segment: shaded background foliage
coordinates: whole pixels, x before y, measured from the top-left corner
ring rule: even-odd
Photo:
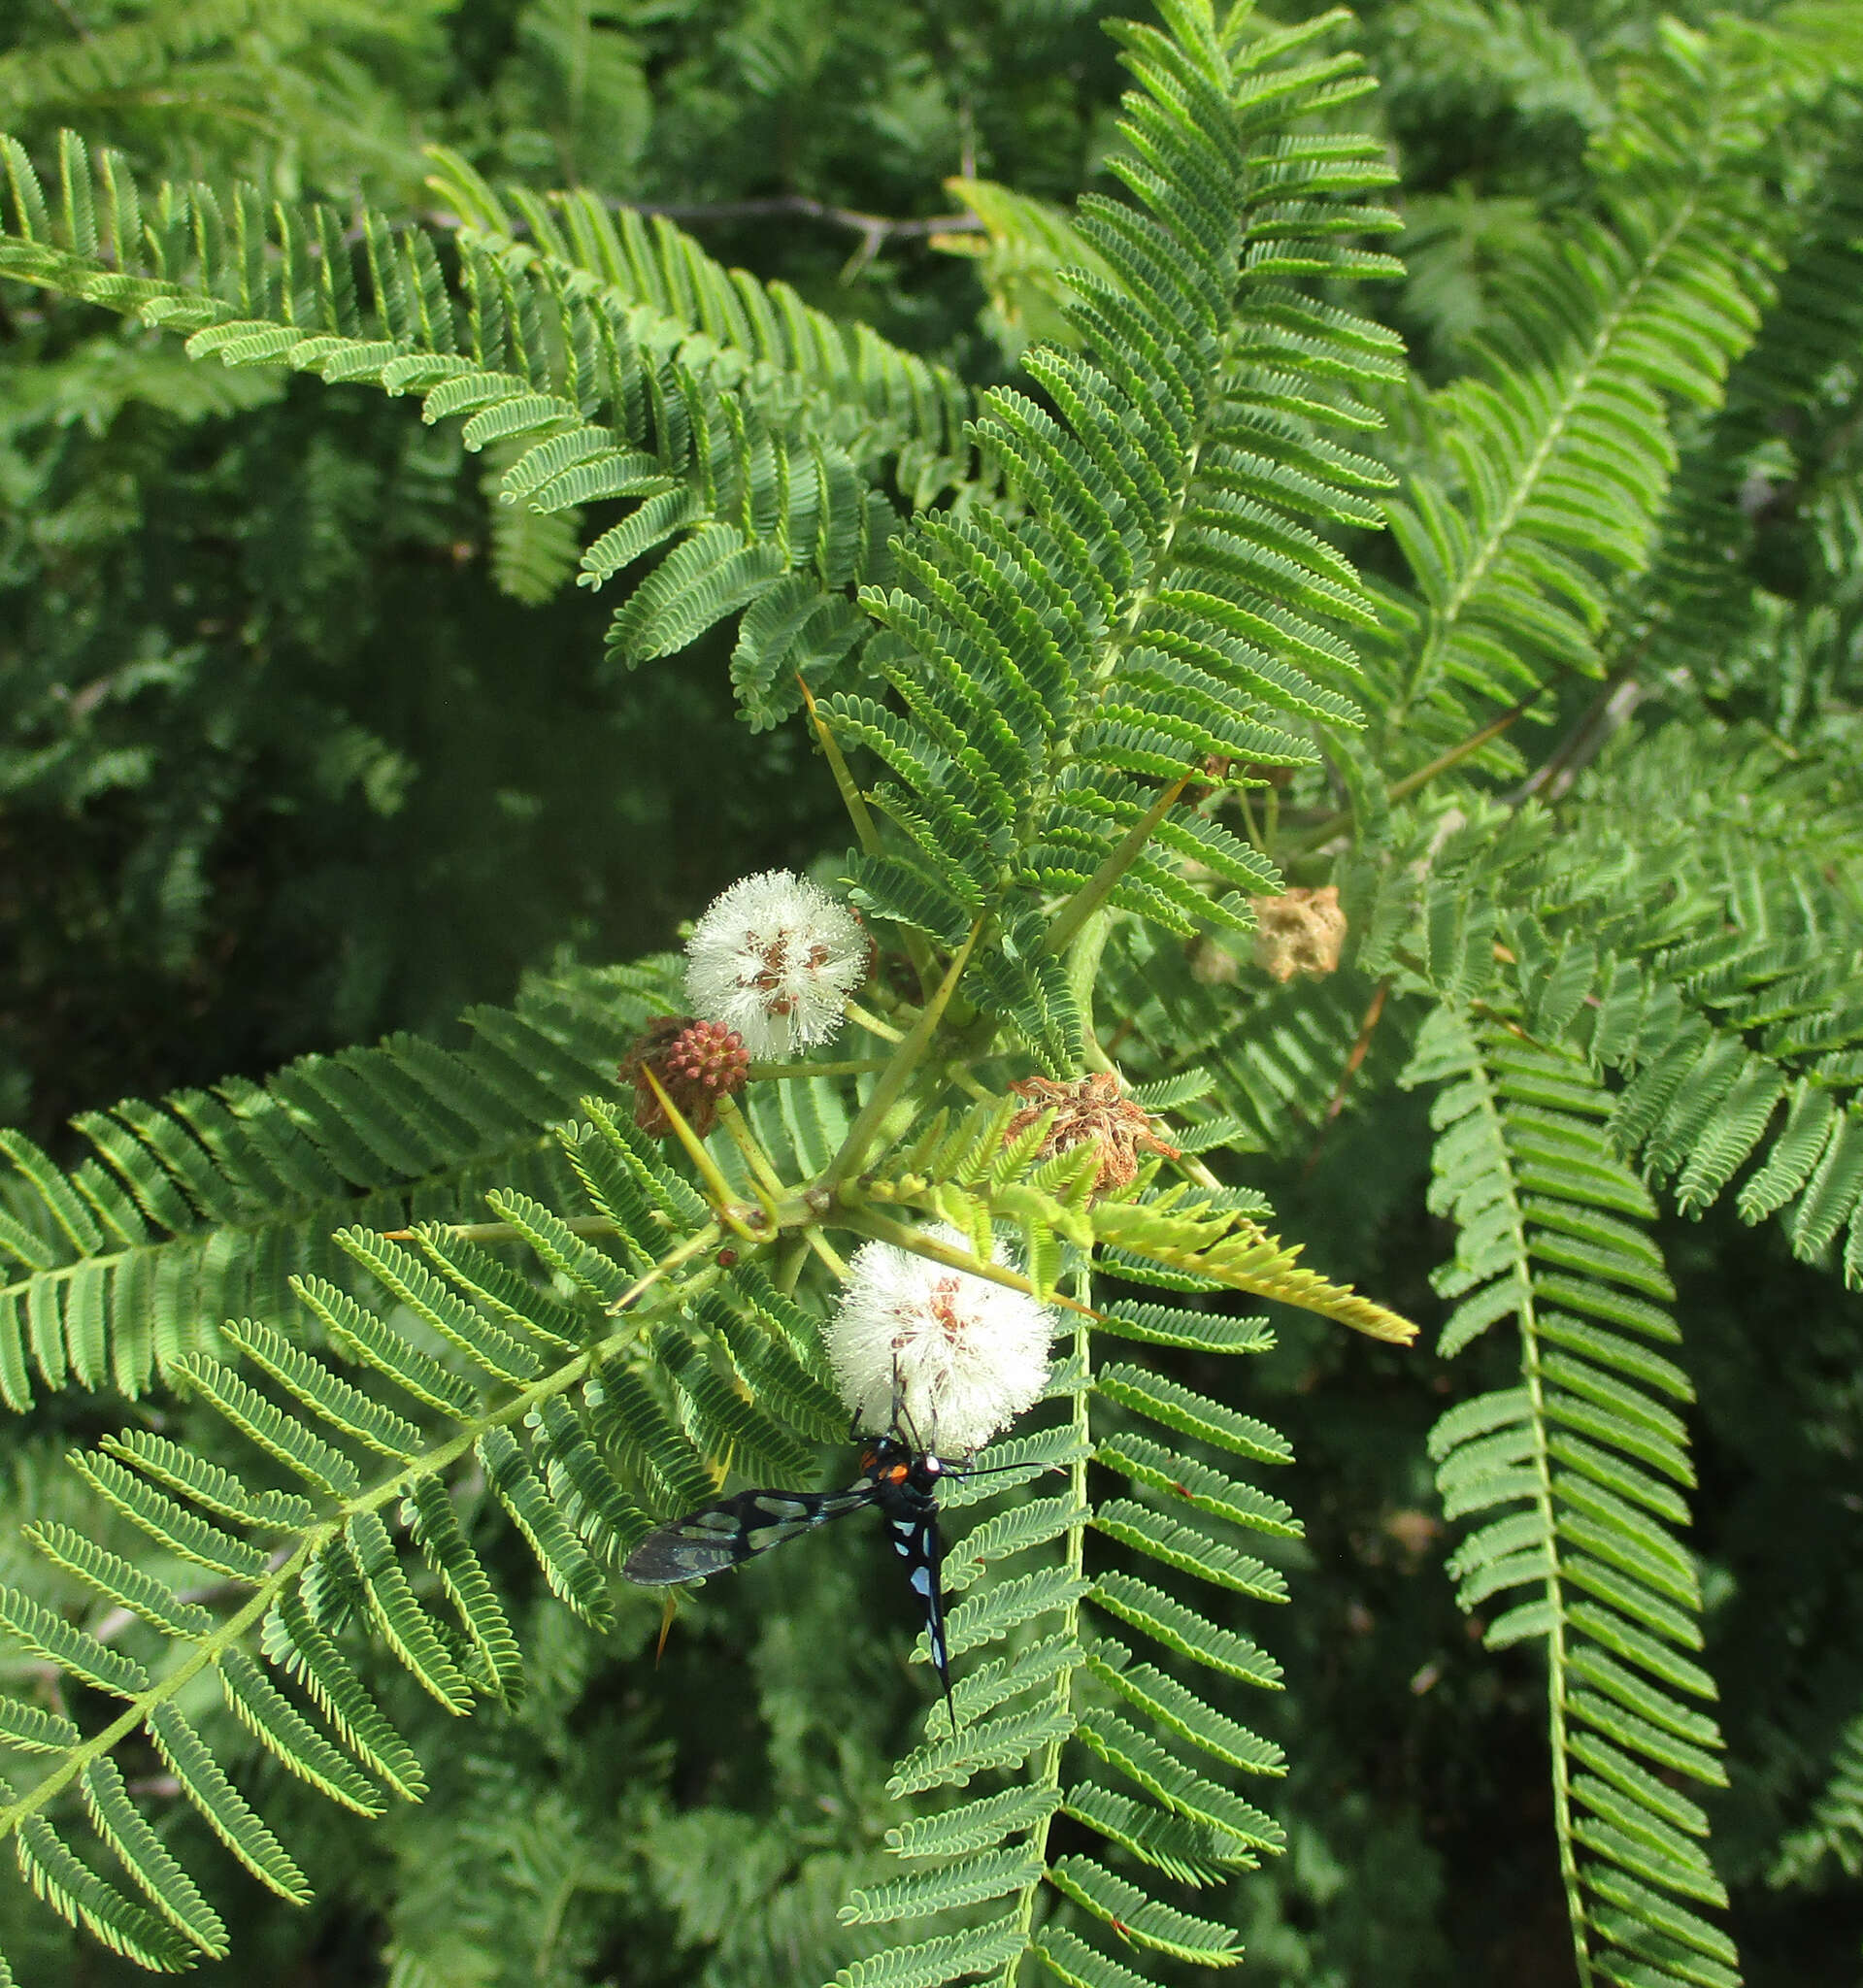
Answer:
[[[0,290],[0,1115],[54,1147],[71,1110],[449,1018],[470,1002],[509,1000],[524,974],[648,951],[732,874],[803,858],[838,835],[827,786],[792,730],[754,738],[732,716],[723,639],[634,679],[602,662],[603,607],[567,584],[574,539],[489,501],[485,465],[364,392],[190,364],[172,342],[14,286]],[[965,258],[925,231],[889,237],[742,205],[792,196],[920,222],[958,211],[945,179],[965,173],[1063,204],[1093,183],[1118,87],[1101,7],[1050,0],[899,4],[853,18],[821,0],[465,0],[459,5],[23,0],[0,26],[0,122],[35,145],[68,121],[159,174],[250,175],[281,194],[432,212],[420,146],[449,143],[489,175],[668,207],[718,253],[983,382],[1006,375],[1042,293],[1012,254]],[[628,1594],[606,1644],[574,1628],[517,1549],[497,1572],[530,1602],[524,1644],[541,1652],[524,1710],[450,1729],[391,1666],[375,1682],[434,1771],[429,1801],[380,1825],[334,1817],[288,1782],[263,1789],[319,1892],[308,1913],[229,1889],[236,1959],[200,1977],[446,1984],[787,1983],[892,1818],[882,1785],[918,1697],[904,1610],[858,1541],[821,1541],[696,1597],[650,1682],[658,1604]],[[1310,1536],[1287,1559],[1305,1604],[1281,1632],[1290,1855],[1244,1884],[1245,1933],[1258,1978],[1336,1984],[1573,1978],[1548,1828],[1538,1656],[1485,1656],[1452,1601],[1423,1438],[1448,1395],[1509,1380],[1506,1347],[1475,1347],[1459,1372],[1290,1317],[1258,1376],[1300,1455],[1290,1494]],[[1863,1626],[1854,1301],[1721,1210],[1663,1229],[1696,1381],[1710,1648],[1736,1770],[1714,1830],[1753,1983],[1856,1979],[1863,1914],[1854,1881],[1779,1891],[1767,1877],[1856,1702]],[[1410,281],[1383,305],[1430,384],[1457,375],[1508,263],[1584,195],[1584,140],[1601,116],[1596,69],[1657,36],[1648,0],[1545,6],[1425,0],[1365,8],[1365,45],[1403,170]],[[1837,724],[1856,706],[1858,574],[1842,536],[1857,470],[1854,376],[1822,421],[1778,436],[1748,493],[1750,569],[1775,606],[1767,639],[1722,663],[1721,714]],[[1387,1089],[1261,1174],[1290,1233],[1314,1236],[1391,1304],[1430,1321],[1449,1225],[1421,1217],[1428,1143],[1417,1100]],[[8,1438],[8,1514],[85,1519],[52,1464],[116,1417],[53,1401]],[[35,1984],[140,1978],[22,1907],[11,1883],[0,1899],[7,1950]]]

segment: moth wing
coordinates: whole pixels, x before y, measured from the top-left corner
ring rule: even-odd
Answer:
[[[811,1493],[762,1489],[749,1490],[677,1519],[647,1536],[634,1548],[623,1565],[624,1576],[641,1585],[666,1585],[700,1580],[770,1550],[811,1529],[872,1502],[872,1490],[860,1485],[844,1492]]]

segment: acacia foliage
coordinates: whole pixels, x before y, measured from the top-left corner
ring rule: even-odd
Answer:
[[[1223,1352],[1270,1352],[1217,1294],[1238,1288],[1395,1335],[1391,1314],[1293,1269],[1243,1185],[1314,1154],[1328,1264],[1416,1267],[1370,1237],[1410,1196],[1452,1224],[1439,1352],[1462,1399],[1357,1491],[1370,1509],[1411,1497],[1426,1445],[1456,1542],[1450,1572],[1490,1646],[1539,1698],[1553,1813],[1546,1860],[1585,1979],[1738,1978],[1723,1875],[1822,1884],[1855,1866],[1854,1671],[1835,1662],[1738,1732],[1732,1773],[1709,1704],[1763,1636],[1688,1545],[1695,1398],[1737,1448],[1746,1422],[1724,1390],[1741,1320],[1679,1303],[1660,1211],[1750,1222],[1838,1287],[1863,1276],[1852,502],[1846,447],[1825,442],[1853,393],[1855,26],[1837,9],[1650,31],[1606,56],[1585,24],[1471,6],[1372,27],[1400,129],[1443,73],[1526,130],[1549,122],[1582,196],[1547,217],[1466,182],[1415,199],[1409,285],[1384,306],[1414,352],[1339,285],[1398,269],[1366,241],[1386,171],[1339,107],[1363,91],[1351,56],[1188,7],[1123,35],[1139,91],[1117,202],[1096,193],[1068,220],[974,187],[1007,350],[1033,295],[1055,341],[981,397],[946,363],[728,270],[679,233],[597,202],[494,189],[458,154],[436,161],[456,240],[217,186],[138,190],[130,163],[75,138],[13,152],[8,270],[184,334],[208,376],[273,378],[280,365],[417,394],[431,423],[492,454],[513,592],[615,581],[611,664],[658,665],[722,626],[730,679],[759,728],[792,717],[798,669],[862,846],[839,867],[898,946],[907,1019],[948,963],[961,1043],[987,1097],[1018,1071],[1111,1054],[1173,1116],[1185,1162],[1092,1204],[1085,1175],[1001,1150],[1002,1111],[926,1093],[877,1154],[872,1093],[844,1077],[769,1087],[754,1133],[783,1181],[842,1187],[856,1235],[896,1208],[1017,1232],[1041,1290],[1100,1296],[1052,1408],[1015,1454],[1067,1473],[966,1536],[952,1559],[968,1725],[915,1745],[895,1680],[846,1635],[867,1610],[818,1554],[815,1572],[705,1599],[759,1626],[756,1702],[767,1724],[685,1737],[740,1785],[681,1805],[579,1620],[649,1634],[603,1568],[727,1456],[789,1480],[834,1432],[801,1308],[751,1269],[607,1312],[708,1208],[684,1171],[648,1150],[617,1110],[606,1072],[641,1016],[671,1000],[664,966],[541,984],[460,1051],[415,1037],[85,1115],[70,1168],[12,1134],[0,1382],[11,1406],[148,1389],[182,1438],[113,1438],[6,1605],[39,1666],[129,1708],[10,1714],[21,1869],[42,1898],[144,1966],[227,1945],[227,1926],[147,1822],[110,1751],[151,1746],[199,1823],[275,1893],[310,1887],[220,1762],[262,1749],[356,1813],[441,1784],[431,1819],[393,1825],[392,1967],[404,1980],[581,1978],[669,1911],[712,1979],[1101,1981],[1276,1952],[1351,1965],[1424,1913],[1427,1884],[1381,1898],[1379,1869],[1469,1875],[1369,1825],[1343,1904],[1316,1935],[1277,1923],[1310,1878],[1248,1872],[1294,1836],[1333,1846],[1368,1826],[1319,1787],[1339,1701],[1253,1642],[1258,1606],[1288,1594],[1298,1524],[1280,1498],[1229,1471],[1286,1463],[1285,1439],[1224,1398]],[[1342,889],[1352,938],[1342,971],[1285,986],[1255,976],[1250,898],[1283,878]],[[1315,1511],[1346,1507],[1355,1485],[1323,1404],[1306,1423]],[[577,1766],[580,1719],[639,1770],[615,1816],[612,1789]],[[50,1831],[79,1815],[147,1903],[111,1889]],[[1404,1089],[1429,1097],[1434,1184],[1406,1172]],[[461,1916],[448,1903],[493,1844],[502,1880]],[[1786,1607],[1851,1606],[1813,1558]],[[780,31],[746,50],[746,75],[796,77]],[[1251,1731],[1248,1692],[1292,1679],[1294,1710]],[[1841,1453],[1842,1400],[1787,1377]],[[435,1720],[495,1702],[488,1736],[436,1738]],[[251,1442],[311,1491],[250,1482]]]

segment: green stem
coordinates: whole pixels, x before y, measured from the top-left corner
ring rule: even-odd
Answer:
[[[773,1213],[777,1206],[789,1197],[792,1191],[782,1179],[757,1140],[754,1133],[733,1098],[727,1096],[718,1100],[718,1118],[744,1157],[755,1182],[766,1197],[766,1210]]]
[[[810,1254],[805,1231],[785,1234],[777,1246],[773,1277],[778,1289],[785,1296],[793,1296],[799,1280],[801,1269]]]
[[[798,674],[798,680],[812,725],[863,851],[869,855],[879,855],[882,844],[871,812],[845,758],[806,681]],[[923,934],[910,926],[896,925],[925,995],[937,984],[936,958]]]
[[[174,1697],[208,1666],[214,1664],[268,1611],[282,1588],[341,1527],[335,1520],[307,1532],[289,1557],[268,1576],[243,1607],[198,1643],[182,1664],[129,1702],[125,1710],[107,1726],[61,1757],[43,1778],[0,1810],[0,1839],[12,1834],[25,1818],[42,1810],[94,1760],[106,1755],[143,1725],[150,1710]]]
[[[983,1103],[995,1103],[994,1095],[961,1063],[953,1063],[944,1066],[944,1075],[947,1080],[976,1101]]]
[[[1554,1823],[1560,1874],[1570,1925],[1580,1988],[1593,1988],[1594,1976],[1575,1842],[1566,1709],[1567,1685],[1565,1607],[1553,1511],[1545,1386],[1533,1297],[1523,1278],[1518,1312],[1522,1348],[1522,1372],[1531,1404],[1535,1503],[1546,1541],[1546,1585],[1551,1619],[1547,1642],[1548,1729]]]
[[[1111,928],[1112,913],[1103,908],[1081,926],[1068,950],[1066,965],[1067,979],[1081,1018],[1083,1038],[1088,1045],[1095,1043],[1095,1000],[1100,965]]]
[[[1076,1330],[1073,1352],[1081,1367],[1082,1385],[1074,1399],[1073,1418],[1076,1457],[1070,1468],[1070,1508],[1083,1514],[1089,1511],[1087,1474],[1091,1438],[1088,1405],[1091,1352],[1087,1318],[1082,1317]],[[1035,1905],[1042,1884],[1039,1878],[1024,1889],[1017,1904],[1022,1951],[1008,1964],[998,1988],[1014,1988],[1033,1931]],[[1040,1790],[1059,1790],[1064,1740],[1048,1741],[1031,1772],[1031,1785]],[[1083,1574],[1086,1520],[1083,1515],[1066,1533],[1066,1568],[1076,1579]],[[1067,1668],[1058,1673],[1051,1697],[1058,1710],[1070,1711],[1075,1669]],[[1062,1637],[1079,1644],[1081,1607],[1077,1599],[1065,1605]],[[1030,1843],[1046,1868],[1052,1814],[1044,1817],[1031,1836]],[[1087,1274],[1082,1274],[1078,1285],[1083,1308],[1090,1303],[1091,1291]]]
[[[831,1229],[848,1229],[874,1242],[885,1242],[932,1262],[939,1262],[1008,1290],[1018,1290],[1030,1298],[1040,1298],[1043,1304],[1057,1304],[1064,1312],[1083,1312],[1087,1318],[1101,1318],[1076,1298],[1064,1298],[1057,1289],[1041,1293],[1020,1271],[1009,1271],[997,1262],[988,1262],[953,1246],[911,1223],[895,1223],[893,1217],[857,1201],[840,1206],[824,1218]]]
[[[1548,688],[1543,684],[1493,721],[1466,737],[1426,765],[1394,782],[1387,791],[1386,801],[1394,805],[1477,753],[1491,741],[1511,728]],[[1349,808],[1328,817],[1301,837],[1289,854],[1310,853],[1352,826],[1354,815]]]
[[[1045,943],[1049,952],[1064,952],[1087,919],[1103,906],[1114,887],[1143,851],[1154,829],[1190,782],[1186,774],[1163,790],[1093,874],[1062,906],[1048,925]]]
[[[1086,686],[1084,706],[1093,707],[1114,684],[1120,662],[1171,567],[1176,534],[1181,525],[1209,434],[1209,414],[1195,429],[1185,450],[1181,478],[1160,530],[1149,576],[1132,592],[1117,626],[1109,635]],[[1063,952],[1086,918],[1097,910],[1143,849],[1153,829],[1193,778],[1186,774],[1167,789],[1081,888],[1056,912],[1044,941],[1050,951]],[[1051,755],[1046,774],[1027,798],[1022,813],[1023,823],[1031,823],[1053,797],[1071,753],[1071,747]]]
[[[649,1088],[673,1131],[699,1175],[716,1218],[748,1241],[768,1240],[749,1226],[745,1218],[765,1211],[741,1207],[735,1200],[731,1185],[650,1068],[643,1065],[640,1074]]]
[[[1167,1162],[1195,1183],[1214,1193],[1220,1193],[1223,1185],[1200,1156],[1189,1154],[1180,1154],[1177,1159]]]
[[[808,1246],[824,1264],[838,1283],[846,1284],[849,1274],[848,1264],[826,1240],[819,1227],[812,1225],[800,1232]]]
[[[657,1263],[606,1309],[611,1316],[628,1309],[634,1302],[665,1275],[712,1247],[721,1240],[722,1232],[717,1223],[709,1223],[667,1257]]]
[[[1668,226],[1648,246],[1642,262],[1600,325],[1573,372],[1538,444],[1492,520],[1488,534],[1440,608],[1435,610],[1405,689],[1389,719],[1392,728],[1401,728],[1411,711],[1432,688],[1439,659],[1448,646],[1450,632],[1493,566],[1502,557],[1515,526],[1537,493],[1540,478],[1548,472],[1557,449],[1579,418],[1585,396],[1612,354],[1616,338],[1635,308],[1660,278],[1669,253],[1697,215],[1704,192],[1713,180],[1712,170],[1703,170],[1690,198],[1680,203]]]
[[[1265,855],[1269,854],[1269,846],[1257,822],[1247,786],[1239,784],[1235,790],[1239,809],[1244,822],[1248,841],[1259,852]]]
[[[797,679],[811,723],[827,763],[862,850],[871,856],[880,853],[882,845],[872,815],[836,740],[821,713],[807,682],[798,675]]]
[[[1596,1988],[1574,1835],[1566,1711],[1565,1612],[1552,1495],[1552,1462],[1547,1445],[1547,1415],[1524,1219],[1511,1163],[1507,1171],[1510,1252],[1514,1259],[1523,1378],[1531,1406],[1532,1466],[1535,1481],[1534,1500],[1546,1547],[1546,1590],[1552,1619],[1547,1645],[1551,1788],[1559,1868],[1571,1930],[1579,1988]],[[1489,1078],[1485,1052],[1479,1041],[1473,1075],[1482,1090],[1484,1109],[1498,1123],[1502,1114]]]
[[[1080,1313],[1096,1320],[1100,1315],[1058,1292],[1039,1293],[1033,1282],[1022,1274],[992,1263],[985,1263],[967,1251],[943,1242],[922,1228],[884,1216],[863,1204],[845,1205],[824,1218],[833,1226],[846,1228],[870,1239],[886,1242],[908,1252]]]
[[[948,966],[946,975],[882,1072],[843,1144],[816,1184],[822,1189],[833,1189],[858,1170],[885,1119],[927,1052],[937,1027],[954,992],[983,927],[981,919],[973,927]]]
[[[849,1020],[868,1033],[896,1044],[905,1039],[904,1033],[874,1015],[858,1003],[850,1000],[848,1004],[846,1011]],[[879,1067],[886,1067],[883,1060]]]
[[[822,1077],[869,1074],[885,1068],[886,1058],[848,1059],[836,1061],[751,1064],[749,1075],[749,1081],[808,1079]]]
[[[451,1438],[417,1456],[378,1486],[339,1503],[334,1515],[304,1530],[287,1557],[266,1575],[244,1606],[197,1643],[178,1666],[129,1701],[124,1710],[100,1731],[60,1757],[45,1776],[0,1809],[0,1839],[10,1834],[28,1816],[40,1812],[93,1761],[104,1756],[142,1726],[154,1708],[173,1699],[261,1621],[289,1582],[342,1533],[349,1517],[382,1508],[406,1495],[416,1482],[441,1474],[469,1451],[484,1432],[520,1421],[536,1408],[582,1381],[596,1366],[611,1358],[639,1337],[642,1327],[637,1317],[632,1319],[554,1371],[518,1391],[505,1404],[466,1422]],[[707,1271],[698,1281],[710,1280],[716,1273]]]
[[[518,1242],[525,1240],[525,1233],[507,1221],[438,1225],[447,1237],[484,1243]],[[584,1237],[615,1235],[619,1232],[617,1223],[609,1216],[562,1217],[562,1225],[572,1233]],[[386,1240],[405,1242],[415,1240],[416,1232],[410,1228],[379,1233]]]

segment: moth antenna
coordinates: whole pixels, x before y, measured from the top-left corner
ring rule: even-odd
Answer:
[[[1057,1462],[1041,1465],[1030,1463],[1015,1463],[984,1467],[962,1465],[952,1467],[949,1474],[964,1479],[979,1475],[996,1474],[1024,1470],[1034,1470],[1043,1474],[1065,1474],[1070,1466]]]
[[[911,1434],[905,1405],[905,1393],[900,1372],[897,1347],[893,1349],[891,1366],[892,1375],[890,1425],[895,1432],[905,1428]]]

